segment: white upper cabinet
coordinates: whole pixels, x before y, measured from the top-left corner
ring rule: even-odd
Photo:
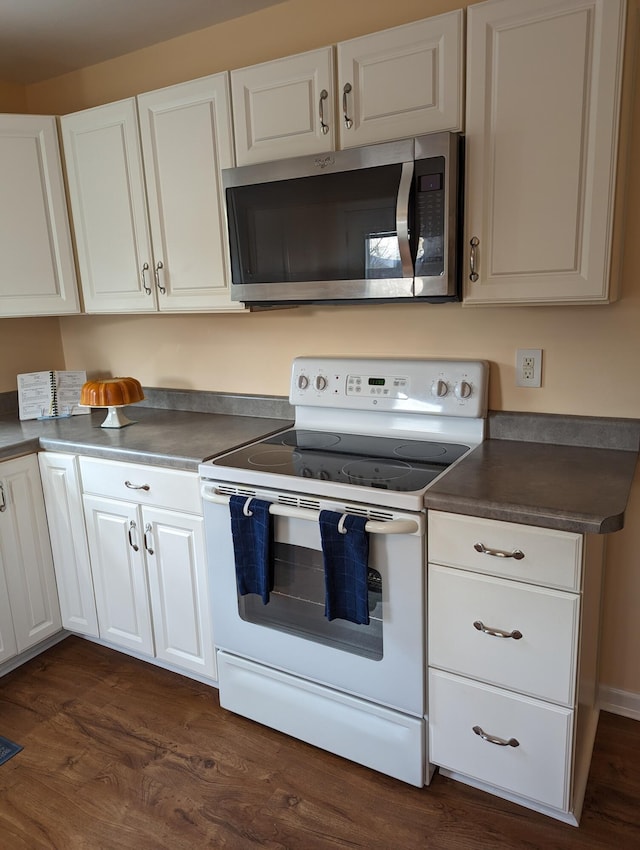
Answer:
[[[466,252],[464,299],[467,304],[605,302],[609,299],[609,279],[624,27],[624,0],[492,0],[468,8],[466,151]]]
[[[86,312],[214,311],[242,309],[242,305],[230,301],[227,244],[220,170],[233,165],[233,147],[227,74],[219,74],[62,117],[61,122],[78,258]]]
[[[0,115],[0,255],[2,262],[0,277],[0,317],[73,314],[80,310],[55,119],[49,116]]]
[[[463,127],[464,44],[464,14],[462,9],[337,44],[339,132],[340,147],[345,148],[441,131],[460,131]]]
[[[328,47],[232,71],[231,80],[237,164],[241,165],[317,153],[445,130],[461,131],[463,118],[464,12],[452,12],[340,43],[336,48],[338,79],[334,82],[334,48]]]
[[[237,164],[241,165],[334,150],[335,144],[333,48],[328,47],[237,70],[231,71],[231,83]]]

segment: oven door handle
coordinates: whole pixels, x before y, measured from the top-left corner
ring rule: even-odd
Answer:
[[[368,520],[365,526],[365,531],[372,534],[392,535],[407,534],[421,534],[421,524],[413,519],[397,519],[399,520],[380,521]],[[272,502],[268,512],[273,515],[310,521],[319,521],[319,512],[313,510],[293,507]],[[201,494],[204,501],[220,505],[229,505],[230,496],[218,493],[214,487],[203,485],[201,489]]]

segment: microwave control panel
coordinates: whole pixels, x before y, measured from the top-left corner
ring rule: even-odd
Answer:
[[[397,413],[418,413],[448,416],[483,417],[487,409],[488,364],[484,361],[425,359],[321,358],[302,357],[294,359],[289,400],[294,406],[310,406],[331,409],[375,410]]]
[[[435,276],[444,274],[445,262],[446,204],[445,197],[445,157],[435,157],[415,163],[416,199],[416,218],[418,242],[416,249],[416,276]]]

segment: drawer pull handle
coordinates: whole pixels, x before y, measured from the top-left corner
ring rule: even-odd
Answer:
[[[125,480],[125,486],[130,489],[135,490],[140,490],[149,491],[150,487],[148,484],[136,485],[129,481],[130,480]]]
[[[133,532],[137,529],[135,521],[130,521],[128,532],[128,536],[129,544],[134,551],[139,551],[138,545],[134,542],[133,537]]]
[[[519,630],[514,630],[510,632],[485,626],[481,621],[474,621],[473,625],[475,629],[491,636],[502,638],[511,638],[515,640],[520,640],[523,636]]]
[[[474,733],[480,737],[483,740],[498,746],[509,746],[514,748],[519,746],[519,741],[514,738],[510,738],[507,740],[488,734],[479,726],[472,727]]]
[[[491,549],[487,547],[482,543],[479,542],[474,544],[474,548],[477,552],[499,558],[512,558],[516,560],[522,560],[525,556],[523,552],[519,549],[516,549],[511,552],[507,552],[502,550]]]
[[[150,523],[146,523],[144,530],[144,536],[143,538],[145,550],[151,555],[155,554],[154,553],[152,531],[152,527]],[[148,544],[150,539],[151,545]]]

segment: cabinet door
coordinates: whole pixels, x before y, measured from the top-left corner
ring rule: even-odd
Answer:
[[[46,116],[0,115],[0,256],[2,260],[2,274],[0,278],[0,317],[16,316],[58,315],[76,313],[80,311],[55,118]]]
[[[555,0],[541,4],[538,0],[497,0],[468,7],[467,113],[466,122],[467,177],[466,182],[466,242],[468,254],[464,299],[466,303],[498,303],[607,302],[609,290],[610,256],[624,22],[623,0]],[[474,263],[477,280],[471,280],[471,239],[476,243]]]
[[[336,142],[334,114],[333,48],[327,47],[230,72],[231,81],[237,164],[242,165],[333,150]]]
[[[0,664],[8,660],[17,654],[18,651],[13,628],[13,619],[8,594],[8,590],[5,578],[5,567],[3,560],[2,548],[0,546]],[[0,492],[0,508],[2,504],[2,495]]]
[[[215,679],[215,667],[209,608],[208,586],[204,546],[203,518],[155,508],[144,507],[142,511],[145,553],[148,567],[149,588],[152,606],[156,656],[171,664],[188,669],[202,676]]]
[[[461,9],[453,12],[347,41],[338,44],[338,79],[340,147],[345,148],[446,130],[462,130],[463,114],[464,13]]]
[[[142,95],[138,99],[141,138],[144,158],[155,266],[154,271],[159,309],[169,311],[242,310],[244,305],[230,300],[230,278],[224,197],[221,182],[221,169],[233,166],[233,140],[228,75],[224,73]]]
[[[135,100],[131,98],[62,117],[61,124],[76,245],[85,308],[87,312],[150,312],[156,310],[154,268],[149,232],[142,161]]]
[[[30,455],[0,464],[0,503],[6,508],[0,512],[0,568],[3,564],[12,616],[17,649],[21,652],[61,630],[61,620],[42,489],[36,456]]]
[[[71,631],[98,637],[98,628],[92,577],[83,515],[81,490],[77,458],[73,455],[49,452],[38,455],[40,467],[63,625]]]
[[[100,637],[118,646],[146,655],[153,656],[154,651],[147,582],[145,568],[142,530],[137,505],[85,494],[83,498],[94,585]]]

